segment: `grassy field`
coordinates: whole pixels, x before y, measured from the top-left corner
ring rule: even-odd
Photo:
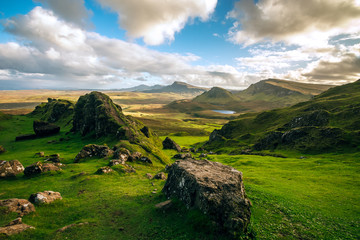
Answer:
[[[0,118],[0,144],[6,148],[7,152],[0,155],[1,160],[17,159],[26,166],[43,159],[34,156],[35,152],[44,151],[46,155],[59,153],[66,165],[62,171],[43,174],[29,179],[20,173],[15,179],[0,180],[0,199],[17,198],[27,198],[33,193],[46,190],[60,191],[64,200],[47,205],[36,207],[36,212],[23,217],[23,222],[37,228],[8,239],[230,239],[218,232],[203,214],[195,210],[187,210],[180,202],[175,202],[174,206],[165,213],[156,209],[154,205],[167,199],[161,191],[165,181],[159,180],[150,180],[145,177],[146,173],[156,174],[166,167],[157,161],[152,165],[133,164],[137,173],[125,173],[121,167],[113,167],[114,173],[107,175],[94,174],[98,168],[107,165],[109,160],[103,159],[92,159],[79,163],[73,163],[74,158],[83,146],[90,143],[106,144],[112,147],[116,142],[105,138],[96,140],[71,133],[67,134],[71,126],[64,127],[58,135],[28,141],[14,142],[15,136],[32,132],[32,123],[34,119],[27,116],[14,116],[10,119]],[[253,204],[249,235],[242,238],[267,239],[360,239],[360,153],[344,154],[301,155],[295,152],[279,152],[289,158],[283,158],[240,155],[209,155],[208,159],[232,166],[243,172],[246,191]],[[197,143],[206,141],[210,132],[226,120],[188,118],[184,115],[161,112],[140,116],[147,125],[153,126],[162,139],[168,135],[183,147],[190,147]],[[56,231],[68,224],[86,222],[90,224],[69,229],[64,232]],[[1,214],[0,227],[12,220],[17,216]],[[164,150],[168,156],[174,156],[175,150]]]

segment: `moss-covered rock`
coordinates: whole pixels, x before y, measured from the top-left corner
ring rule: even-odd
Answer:
[[[56,99],[48,98],[48,102],[47,103],[43,103],[37,106],[34,111],[29,114],[32,116],[37,116],[42,120],[48,122],[53,123],[61,121],[67,122],[71,120],[74,112],[74,105],[71,101],[60,99]]]

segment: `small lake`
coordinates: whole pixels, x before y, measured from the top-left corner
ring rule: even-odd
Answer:
[[[235,111],[227,110],[211,110],[218,113],[227,114],[232,114],[237,113]]]

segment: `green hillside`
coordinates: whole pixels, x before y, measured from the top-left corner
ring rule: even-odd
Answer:
[[[334,151],[348,149],[359,150],[358,148],[360,141],[360,122],[359,118],[360,108],[360,80],[354,83],[332,88],[308,101],[300,103],[290,107],[257,113],[251,113],[242,115],[225,125],[219,130],[215,130],[211,135],[208,144],[209,148],[214,147],[217,149],[229,150],[230,149],[240,151],[250,147],[256,150],[288,149],[303,152],[311,152]]]
[[[234,102],[240,100],[236,97],[230,92],[222,88],[217,87],[213,87],[212,89],[196,97],[192,100],[192,102],[199,103],[207,103],[217,105],[221,105]]]

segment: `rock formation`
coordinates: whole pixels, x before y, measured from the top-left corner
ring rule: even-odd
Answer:
[[[113,172],[113,168],[112,170],[109,166],[105,166],[100,168],[95,172],[98,174],[109,174],[107,173]]]
[[[168,178],[162,191],[169,197],[174,197],[179,199],[185,203],[188,208],[196,207],[206,214],[218,224],[224,230],[232,234],[239,232],[245,232],[250,221],[251,212],[250,211],[250,202],[246,195],[242,177],[242,173],[231,167],[218,163],[205,160],[198,160],[186,159],[188,160],[177,161],[168,168]]]
[[[47,204],[52,202],[56,200],[62,200],[61,194],[59,192],[49,191],[43,191],[45,192],[40,192],[32,194],[31,195],[29,198],[29,201],[35,204],[42,204],[46,203]]]
[[[0,160],[0,178],[14,177],[15,176],[20,173],[24,171],[24,168],[22,164],[17,160],[6,161]]]
[[[68,100],[48,98],[48,102],[38,105],[32,113],[29,114],[32,116],[37,116],[43,121],[49,122],[52,123],[57,122],[63,120],[68,121],[71,119],[74,112],[74,104]]]
[[[163,146],[163,149],[173,149],[179,152],[181,152],[182,149],[181,148],[175,141],[168,137],[166,137],[166,139],[162,142]]]
[[[84,146],[75,158],[75,163],[79,162],[82,159],[93,157],[95,157],[102,158],[107,157],[113,154],[113,152],[109,147],[104,145],[89,144],[85,146]]]
[[[0,207],[4,207],[5,209],[5,213],[7,213],[14,212],[19,214],[19,216],[22,216],[28,214],[32,212],[35,212],[35,208],[33,204],[27,200],[25,199],[20,199],[14,198],[12,199],[0,200]]]
[[[0,227],[0,237],[1,235],[10,236],[16,234],[18,234],[29,229],[35,229],[34,227],[23,223],[21,218],[17,218],[4,227]]]
[[[36,135],[39,137],[50,136],[59,133],[60,129],[60,127],[54,124],[39,120],[35,120],[33,123],[33,129]]]
[[[58,166],[54,164],[50,163],[44,163],[44,164],[38,161],[38,162],[35,163],[30,165],[25,168],[24,173],[27,176],[31,176],[39,174],[44,172],[51,171],[58,171],[62,169]]]

